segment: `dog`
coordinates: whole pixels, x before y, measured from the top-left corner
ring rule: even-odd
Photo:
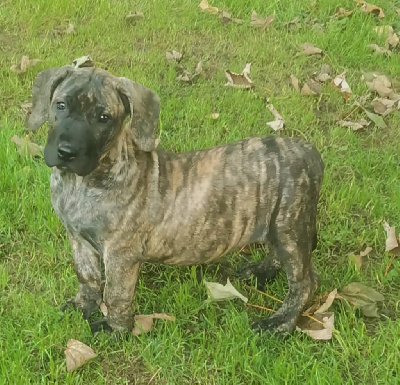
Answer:
[[[268,245],[268,255],[262,261],[248,265],[241,274],[246,277],[274,277],[280,268],[286,272],[289,286],[287,294],[279,310],[270,317],[256,322],[255,329],[287,334],[293,331],[298,317],[318,286],[318,278],[311,259],[317,237],[316,222],[317,208],[323,176],[323,163],[319,153],[313,146],[298,139],[278,137],[256,137],[208,149],[178,154],[156,150],[158,144],[157,131],[160,109],[160,99],[153,91],[124,77],[117,77],[100,68],[78,68],[64,66],[45,70],[39,73],[32,86],[33,108],[27,123],[29,129],[36,130],[45,123],[49,122],[49,130],[44,152],[45,163],[51,168],[51,198],[54,209],[66,229],[74,255],[74,265],[79,283],[78,293],[66,303],[80,310],[86,320],[104,300],[108,311],[107,318],[93,323],[92,330],[104,329],[119,332],[130,331],[133,326],[132,310],[135,286],[141,264],[145,262],[185,265],[206,263],[245,245],[255,243]]]

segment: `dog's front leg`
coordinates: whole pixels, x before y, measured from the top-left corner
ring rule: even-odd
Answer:
[[[104,299],[107,309],[107,323],[114,331],[121,332],[130,331],[133,329],[134,321],[132,311],[134,292],[140,269],[140,263],[136,257],[132,254],[132,250],[113,250],[106,252],[104,258],[106,282],[104,290]]]
[[[93,249],[77,236],[68,233],[74,256],[74,266],[79,282],[79,288],[77,294],[68,300],[61,308],[64,312],[68,307],[73,307],[79,309],[82,313],[84,318],[87,319],[93,312],[97,310],[102,300],[101,283],[101,265],[99,256]]]

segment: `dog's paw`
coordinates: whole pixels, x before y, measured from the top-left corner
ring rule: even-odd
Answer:
[[[97,302],[93,300],[84,302],[83,304],[80,302],[76,301],[76,297],[69,298],[60,308],[61,311],[64,312],[71,310],[77,310],[81,312],[84,319],[89,319],[90,315],[99,309]]]
[[[273,335],[279,338],[284,338],[290,335],[294,331],[295,325],[295,321],[288,321],[284,316],[280,315],[275,315],[277,316],[272,316],[266,319],[262,319],[255,322],[252,326],[253,331],[259,334],[264,333],[268,333]]]

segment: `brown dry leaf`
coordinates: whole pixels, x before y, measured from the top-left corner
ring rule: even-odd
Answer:
[[[346,72],[343,72],[335,77],[333,80],[333,85],[338,89],[339,89],[343,96],[346,101],[349,99],[352,93],[351,89],[346,80],[345,76]]]
[[[79,341],[74,339],[70,339],[67,343],[67,347],[65,350],[66,361],[67,371],[70,372],[86,364],[90,360],[96,357],[97,355],[90,347],[83,343]]]
[[[131,12],[125,16],[125,20],[128,21],[136,21],[140,19],[144,18],[144,14],[142,12],[134,11],[136,12]]]
[[[219,9],[210,5],[207,0],[202,0],[198,7],[203,11],[206,12],[213,14],[217,14],[219,13]]]
[[[237,24],[242,24],[244,20],[236,18],[232,18],[232,15],[229,13],[225,11],[222,11],[220,15],[221,20],[224,25],[228,24],[229,22],[233,22]]]
[[[396,110],[400,110],[400,94],[398,100],[394,100],[383,98],[376,98],[372,100],[371,104],[374,109],[375,112],[380,115],[385,116]]]
[[[249,89],[254,87],[254,84],[250,78],[250,73],[251,63],[247,63],[241,74],[234,73],[229,70],[226,70],[225,73],[227,80],[227,84],[226,82],[225,86],[228,86],[236,88]]]
[[[215,120],[218,119],[220,114],[216,112],[212,113],[211,112],[210,117]]]
[[[331,76],[331,69],[329,65],[325,64],[323,64],[320,71],[316,76],[316,80],[320,82],[325,82],[332,79]]]
[[[71,23],[70,22],[66,30],[65,31],[66,34],[76,34],[76,32],[74,28],[74,25]]]
[[[352,15],[354,11],[355,10],[352,10],[346,11],[346,9],[342,7],[338,7],[336,10],[335,16],[338,17],[348,17]]]
[[[337,291],[337,289],[335,289],[329,293],[325,301],[314,313],[314,315],[317,314],[324,313],[328,311],[333,302],[336,297]]]
[[[399,42],[399,38],[397,34],[394,31],[392,26],[388,25],[383,25],[385,26],[378,26],[373,28],[373,31],[377,33],[377,35],[382,36],[387,36],[386,40],[385,45],[386,48],[395,47],[397,46]]]
[[[13,65],[10,67],[11,71],[21,74],[26,72],[28,68],[35,66],[35,65],[42,60],[38,59],[29,59],[29,57],[25,55],[24,56],[23,55],[19,64]]]
[[[322,55],[323,51],[319,48],[314,45],[314,44],[305,42],[307,43],[302,44],[301,49],[302,47],[302,50],[300,54],[309,56],[312,55]]]
[[[100,307],[99,305],[100,310],[105,317],[107,317],[108,314],[108,310],[106,304],[103,302],[101,302]]]
[[[380,54],[384,54],[390,56],[392,55],[392,52],[389,50],[388,49],[379,47],[377,44],[369,44],[367,47],[373,50],[375,53]]]
[[[390,80],[387,76],[383,75],[378,75],[371,81],[366,81],[366,84],[370,91],[374,91],[378,93],[381,97],[397,100],[399,97],[392,89],[392,84]]]
[[[361,118],[356,121],[357,122],[345,121],[342,120],[338,122],[340,126],[345,127],[351,128],[355,131],[359,130],[360,129],[365,128],[369,126],[371,122],[370,122],[363,118]]]
[[[290,76],[291,83],[294,88],[297,92],[300,92],[299,79],[292,74]]]
[[[183,54],[182,53],[175,50],[171,50],[173,51],[167,51],[166,54],[166,60],[170,63],[179,63],[181,60],[183,56]]]
[[[361,0],[355,0],[360,6],[363,12],[371,14],[376,16],[379,18],[383,18],[386,16],[385,15],[382,8],[375,5],[370,4],[365,1]]]
[[[219,284],[214,282],[208,282],[204,280],[204,283],[206,286],[208,297],[207,302],[228,300],[238,298],[247,303],[248,299],[236,290],[228,278],[226,285]]]
[[[363,315],[367,317],[379,317],[378,310],[378,302],[382,302],[384,299],[384,297],[374,289],[370,288],[363,284],[358,282],[353,282],[343,288],[341,293],[337,294],[337,298],[344,299],[353,306],[360,309]]]
[[[334,314],[331,312],[327,312],[323,313],[318,313],[313,315],[313,319],[309,317],[301,315],[298,321],[296,326],[296,330],[304,333],[308,335],[315,340],[331,340],[334,327]]]
[[[262,29],[263,30],[271,26],[273,22],[275,19],[275,15],[273,14],[270,15],[265,18],[265,19],[258,16],[258,14],[254,11],[253,10],[251,17],[250,25],[253,27]]]
[[[196,78],[201,74],[203,70],[202,67],[202,63],[200,60],[196,66],[195,70],[193,74],[189,72],[186,70],[183,71],[177,78],[178,81],[189,83],[193,83]]]
[[[313,79],[311,77],[303,86],[301,90],[301,95],[307,96],[312,95],[317,95],[321,93],[322,89],[322,85]]]
[[[35,157],[39,157],[41,156],[43,151],[43,147],[34,143],[30,141],[30,139],[28,135],[25,136],[25,138],[19,138],[18,136],[14,135],[11,139],[16,145],[18,149],[18,151],[21,155],[26,157],[30,156]]]
[[[274,107],[272,104],[268,104],[267,107],[271,112],[274,115],[275,119],[274,121],[267,122],[266,124],[270,127],[275,131],[281,130],[283,129],[285,125],[285,121],[284,119],[278,112]]]
[[[28,116],[31,113],[32,109],[32,103],[30,102],[23,102],[25,103],[21,103],[20,107]]]
[[[360,252],[360,254],[354,254],[356,253],[350,254],[350,258],[354,260],[355,265],[358,270],[360,270],[363,264],[364,258],[366,256],[374,249],[371,247],[366,247],[365,250]]]
[[[176,317],[163,313],[152,313],[154,314],[146,315],[138,315],[134,316],[135,324],[133,331],[132,329],[132,334],[135,335],[139,336],[143,333],[147,333],[151,330],[154,323],[154,319],[161,319],[171,321],[175,321]]]
[[[387,235],[386,238],[386,246],[385,251],[388,251],[390,254],[395,255],[400,255],[400,249],[398,241],[397,237],[396,239],[395,227],[392,227],[385,221],[384,220],[383,225]],[[400,238],[400,233],[399,236]]]
[[[294,19],[284,24],[284,27],[288,29],[292,29],[296,28],[301,27],[300,20],[300,19],[297,15]]]
[[[94,67],[94,62],[92,58],[90,56],[86,55],[87,56],[83,56],[74,60],[73,60],[72,64],[74,68],[93,67]]]

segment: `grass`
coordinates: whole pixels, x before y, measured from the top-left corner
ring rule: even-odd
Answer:
[[[381,220],[400,227],[399,164],[399,113],[386,117],[387,129],[370,128],[357,132],[340,127],[335,122],[352,111],[352,101],[368,91],[361,77],[362,71],[376,71],[395,76],[400,68],[400,57],[397,52],[389,58],[372,54],[366,46],[371,43],[384,44],[371,30],[378,25],[399,25],[395,10],[399,2],[375,0],[387,13],[383,20],[357,11],[349,19],[339,20],[332,17],[337,7],[354,8],[355,2],[348,0],[307,0],[300,2],[288,0],[241,2],[230,0],[215,0],[212,4],[246,20],[243,25],[229,24],[224,26],[216,16],[200,12],[195,1],[182,0],[94,1],[4,0],[0,7],[0,384],[149,384],[326,384],[400,384],[399,339],[400,260],[396,260],[386,278],[384,272],[390,258],[385,252],[385,236]],[[333,305],[337,332],[330,342],[318,342],[298,333],[286,340],[254,335],[248,325],[263,313],[237,302],[204,305],[206,294],[202,279],[223,282],[229,275],[239,290],[250,297],[250,302],[274,308],[276,304],[247,289],[232,273],[247,258],[236,252],[220,264],[192,267],[145,266],[138,284],[135,306],[135,313],[169,312],[176,315],[176,323],[158,321],[152,332],[141,337],[117,341],[107,335],[92,336],[87,323],[74,311],[63,316],[58,309],[65,299],[73,295],[77,287],[70,248],[63,228],[52,210],[49,198],[49,170],[41,159],[22,158],[9,139],[15,134],[23,137],[25,116],[18,106],[29,98],[32,81],[39,70],[69,63],[77,57],[90,54],[97,64],[119,76],[126,76],[155,90],[162,99],[162,144],[165,149],[180,151],[207,147],[250,136],[272,133],[265,123],[273,118],[265,107],[267,97],[286,120],[286,129],[277,135],[301,136],[315,144],[322,154],[326,167],[319,217],[319,246],[313,256],[322,280],[319,293],[359,280],[385,295],[384,308],[393,316],[371,321],[337,303]],[[337,91],[325,86],[321,97],[302,97],[290,87],[289,77],[292,73],[303,82],[324,63],[330,64],[335,74],[345,71],[354,96],[346,104]],[[98,357],[76,372],[66,373],[64,349],[70,337],[88,344],[98,353]],[[176,82],[178,69],[165,63],[165,52],[174,49],[183,52],[182,66],[192,72],[200,59],[207,75],[191,85]],[[252,63],[251,77],[257,86],[253,93],[224,87],[224,69],[241,72],[247,61]],[[253,8],[263,17],[275,12],[276,18],[273,27],[264,32],[250,28],[248,21]],[[359,272],[349,260],[348,254],[360,250],[369,245],[374,249]],[[39,64],[20,75],[9,70],[24,55],[41,59]],[[303,42],[311,42],[325,51],[323,58],[295,56]],[[266,292],[283,299],[286,285],[283,275],[267,287]],[[134,24],[125,22],[124,16],[131,11],[142,11],[146,17]],[[304,28],[287,31],[283,25],[298,15]],[[75,25],[76,35],[54,34],[54,29],[65,30],[69,22]],[[44,128],[30,138],[44,145],[46,133]],[[221,115],[216,121],[208,117],[213,110]],[[358,110],[351,118],[362,116]]]

